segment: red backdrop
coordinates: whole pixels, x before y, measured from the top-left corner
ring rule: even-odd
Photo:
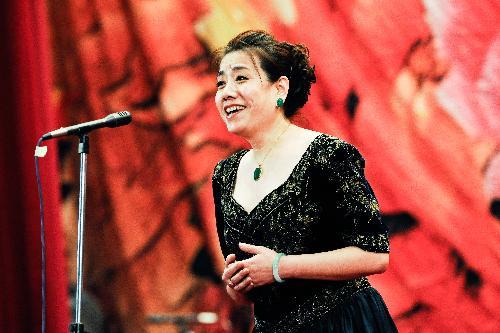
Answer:
[[[52,74],[49,39],[49,26],[47,12],[44,2],[33,1],[2,2],[0,13],[1,34],[0,91],[2,110],[0,117],[0,129],[2,136],[0,143],[0,218],[1,227],[0,238],[0,332],[40,332],[41,322],[41,253],[39,212],[33,155],[37,139],[43,134],[56,126],[57,115],[51,102],[52,84]],[[63,249],[64,239],[61,230],[58,169],[56,163],[57,151],[55,145],[49,144],[49,155],[40,162],[46,203],[45,210],[47,255],[47,332],[65,332],[69,324],[67,281]]]

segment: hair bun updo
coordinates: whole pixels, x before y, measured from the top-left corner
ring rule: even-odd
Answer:
[[[257,53],[262,68],[266,74],[269,81],[276,82],[282,76],[286,76],[289,80],[289,88],[288,95],[284,104],[284,112],[286,117],[292,117],[307,102],[310,92],[311,84],[316,82],[315,69],[310,63],[309,52],[306,46],[302,44],[295,44],[287,42],[278,42],[272,35],[265,31],[257,30],[251,30],[241,33],[229,41],[226,46],[216,51],[215,56],[215,63],[218,67],[222,59],[226,54],[235,51],[243,51],[248,50],[251,56]]]

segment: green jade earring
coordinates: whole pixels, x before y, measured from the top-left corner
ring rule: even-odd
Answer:
[[[277,104],[276,102],[277,107],[282,107],[284,105],[284,101],[281,97],[277,99]]]

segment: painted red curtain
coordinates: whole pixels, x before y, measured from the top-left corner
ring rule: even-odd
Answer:
[[[45,132],[56,126],[56,113],[51,103],[52,75],[50,61],[48,22],[44,1],[2,1],[0,7],[0,46],[1,50],[0,75],[0,91],[2,110],[0,117],[0,224],[0,332],[40,332],[41,322],[41,252],[39,211],[33,154],[37,139]],[[69,318],[66,275],[63,256],[63,240],[60,224],[59,186],[55,144],[50,143],[48,156],[40,161],[45,200],[46,239],[47,251],[47,332],[64,332],[68,330]]]

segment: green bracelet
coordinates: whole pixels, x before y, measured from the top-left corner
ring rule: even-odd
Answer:
[[[279,275],[279,262],[281,257],[286,255],[283,253],[277,253],[273,261],[272,268],[273,276],[275,281],[279,283],[282,283],[286,281],[282,279],[281,279]]]

